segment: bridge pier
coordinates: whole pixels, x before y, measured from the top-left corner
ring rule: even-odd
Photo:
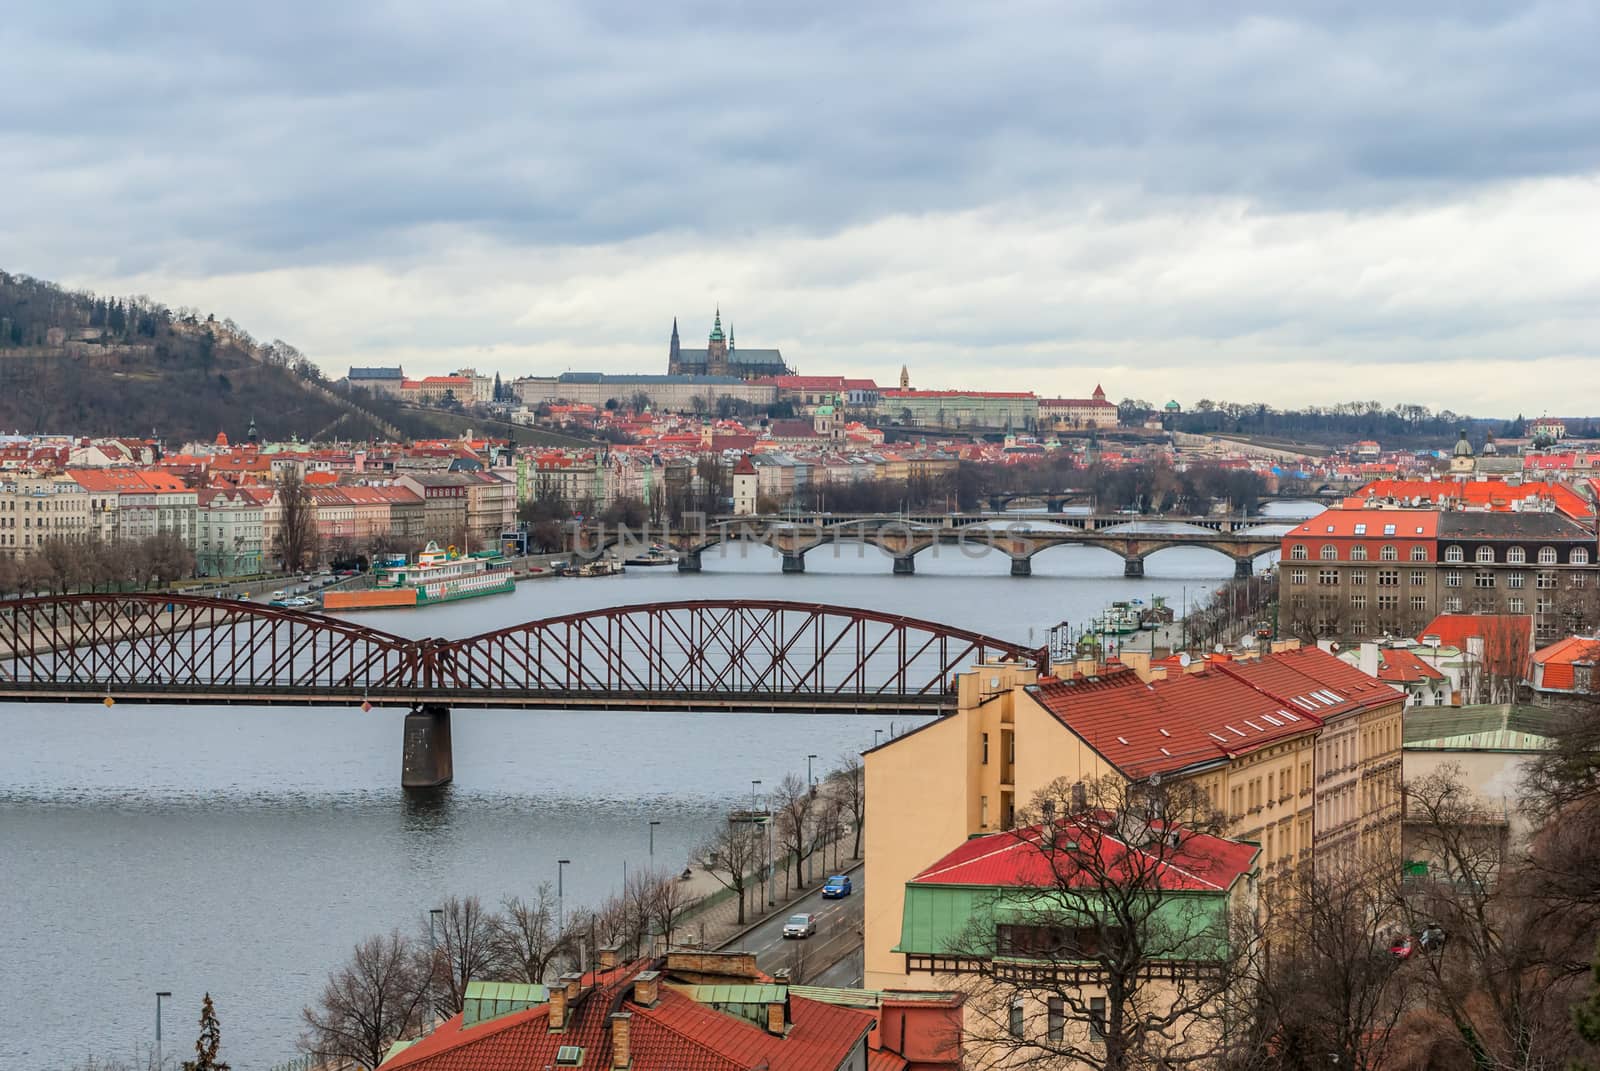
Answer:
[[[1142,578],[1144,575],[1144,562],[1142,557],[1127,557],[1124,563],[1124,576],[1127,578]]]
[[[1054,514],[1060,514],[1064,512],[1066,504],[1065,499],[1055,498],[1047,499],[1047,513]]]
[[[915,560],[913,556],[907,556],[903,557],[896,557],[893,561],[893,575],[914,575],[915,571]]]
[[[1246,558],[1242,559],[1236,559],[1234,576],[1241,579],[1253,576],[1253,559]]]
[[[782,572],[786,574],[795,574],[804,573],[805,569],[804,556],[799,554],[782,554]]]
[[[424,704],[407,714],[404,725],[403,741],[402,788],[407,790],[434,788],[453,781],[453,760],[451,736],[450,708],[442,704]]]
[[[702,571],[701,558],[701,550],[679,552],[677,563],[678,572],[689,573],[698,573]]]
[[[1010,568],[1010,574],[1014,577],[1026,577],[1031,576],[1031,559],[1026,557],[1022,558],[1014,558],[1011,559]]]

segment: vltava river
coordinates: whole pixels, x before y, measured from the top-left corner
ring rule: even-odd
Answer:
[[[571,911],[620,887],[623,865],[647,866],[647,822],[656,819],[655,860],[677,869],[725,809],[749,798],[752,778],[771,786],[818,754],[818,775],[839,755],[868,747],[890,719],[864,716],[458,711],[453,724],[456,782],[435,805],[410,804],[398,789],[401,711],[395,710],[15,705],[0,707],[7,743],[0,758],[0,1071],[69,1067],[91,1055],[128,1057],[153,1039],[154,991],[169,990],[164,1029],[168,1058],[189,1056],[202,993],[211,992],[223,1023],[224,1056],[243,1071],[293,1056],[300,1011],[359,937],[397,925],[410,929],[445,895],[475,893],[493,901],[555,878],[555,859],[566,858],[566,905]],[[1010,578],[1004,555],[922,554],[914,577],[893,577],[889,559],[875,550],[810,553],[805,575],[781,576],[776,557],[756,548],[745,558],[706,555],[702,575],[681,575],[671,568],[635,569],[620,577],[531,582],[510,595],[415,611],[366,614],[360,620],[395,632],[454,637],[593,606],[699,597],[785,598],[884,609],[1041,644],[1051,624],[1086,620],[1111,600],[1160,594],[1176,607],[1231,576],[1231,562],[1207,550],[1179,548],[1152,555],[1143,580],[1123,580],[1120,558],[1092,548],[1061,548],[1040,554],[1030,578]]]

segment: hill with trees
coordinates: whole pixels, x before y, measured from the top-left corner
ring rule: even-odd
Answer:
[[[260,343],[235,322],[187,308],[172,309],[143,296],[117,297],[64,289],[52,283],[0,270],[0,432],[159,436],[167,440],[211,439],[221,430],[238,439],[254,419],[262,438],[272,440],[428,436],[440,433],[427,416],[366,395],[354,397],[326,381],[319,367],[283,340]]]

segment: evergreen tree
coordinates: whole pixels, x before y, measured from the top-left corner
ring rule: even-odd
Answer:
[[[209,992],[204,997],[200,1021],[200,1033],[195,1046],[197,1057],[192,1061],[186,1061],[183,1065],[183,1071],[229,1071],[229,1065],[218,1060],[218,1052],[220,1045],[220,1028]]]
[[[505,400],[505,396],[500,376],[498,372],[496,372],[493,391],[493,400],[498,402]]]

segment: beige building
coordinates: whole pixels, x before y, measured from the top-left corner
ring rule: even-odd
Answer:
[[[555,377],[523,377],[514,382],[513,389],[519,401],[530,407],[548,403],[588,404],[602,409],[610,402],[627,407],[641,395],[652,409],[676,412],[715,411],[720,398],[728,397],[740,402],[761,406],[773,405],[778,399],[778,387],[772,383],[748,382],[736,376],[693,374],[622,374],[571,372]]]
[[[941,846],[1011,826],[1039,790],[1059,778],[1089,782],[1108,776],[1138,782],[1152,777],[1190,779],[1225,817],[1225,835],[1259,844],[1263,894],[1270,895],[1303,867],[1349,861],[1398,866],[1400,720],[1404,696],[1315,648],[1289,648],[1255,660],[1196,661],[1188,666],[1080,667],[1070,675],[1040,679],[1033,668],[1012,664],[982,665],[958,677],[958,710],[867,753],[865,771],[870,820],[866,828],[865,983],[869,988],[921,985],[892,950],[899,940],[900,891]],[[1318,813],[1330,816],[1326,827],[1315,823]]]
[[[28,557],[48,540],[58,538],[81,543],[96,534],[88,491],[68,476],[8,476],[0,485],[0,550],[16,558]]]

